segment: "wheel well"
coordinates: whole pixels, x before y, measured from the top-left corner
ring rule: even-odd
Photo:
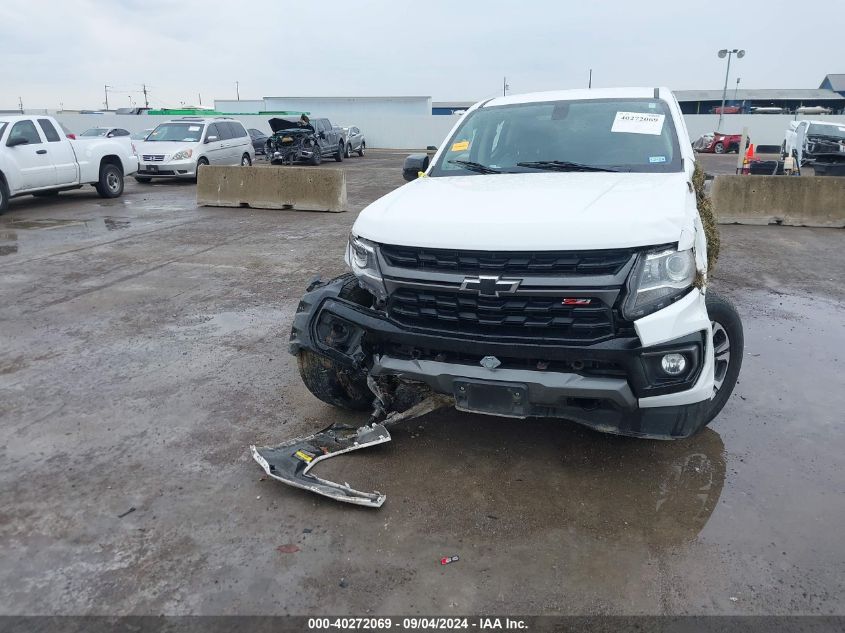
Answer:
[[[114,155],[107,155],[102,158],[100,164],[100,170],[107,164],[112,164],[118,167],[123,174],[123,167],[122,162],[118,156]]]

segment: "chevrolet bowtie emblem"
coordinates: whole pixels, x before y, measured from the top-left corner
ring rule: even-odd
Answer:
[[[498,297],[502,293],[506,294],[515,292],[519,286],[522,280],[518,279],[503,279],[497,276],[480,276],[476,277],[468,277],[463,280],[460,290],[474,290],[483,296],[491,296]]]

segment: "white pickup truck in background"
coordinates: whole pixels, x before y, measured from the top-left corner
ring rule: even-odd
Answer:
[[[72,140],[66,137],[59,123],[49,116],[12,116],[0,115],[0,213],[8,207],[10,198],[29,194],[39,196],[55,195],[60,191],[80,188],[87,183],[93,185],[101,197],[114,199],[123,193],[125,176],[135,173],[138,168],[138,158],[132,144],[118,139],[97,138]]]

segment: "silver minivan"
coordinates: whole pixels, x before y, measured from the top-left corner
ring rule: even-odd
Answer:
[[[135,177],[138,182],[146,183],[155,178],[184,179],[196,179],[198,168],[203,165],[251,165],[255,155],[250,137],[244,126],[238,121],[229,117],[204,118],[200,117],[184,117],[162,123],[155,128],[143,142],[136,144],[140,162],[138,171]]]

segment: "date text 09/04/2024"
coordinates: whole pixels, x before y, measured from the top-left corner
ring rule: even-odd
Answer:
[[[452,629],[503,630],[524,630],[528,628],[524,620],[514,618],[486,617],[469,618],[463,617],[406,617],[401,619],[388,617],[376,617],[370,618],[308,618],[308,630],[324,630],[335,629],[358,630],[386,630],[394,628],[401,630],[448,630]]]

